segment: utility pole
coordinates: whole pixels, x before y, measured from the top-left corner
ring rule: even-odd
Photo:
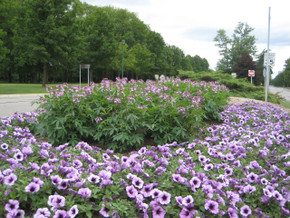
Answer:
[[[269,7],[268,24],[268,33],[267,50],[267,59],[265,79],[265,101],[267,104],[268,98],[269,85],[270,77],[270,67],[269,52],[270,36],[270,19],[271,7]]]

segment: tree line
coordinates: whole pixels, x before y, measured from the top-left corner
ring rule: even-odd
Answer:
[[[170,76],[178,75],[178,70],[182,70],[198,72],[209,70],[208,60],[197,55],[193,57],[185,54],[181,49],[173,45],[166,44],[162,36],[151,29],[133,13],[126,10],[112,7],[98,7],[83,3],[78,0],[1,0],[0,5],[0,82],[10,82],[41,83],[44,85],[49,82],[78,82],[79,64],[90,64],[91,80],[97,82],[104,78],[114,79],[122,73],[122,59],[124,55],[124,76],[137,79],[153,79],[155,74]]]

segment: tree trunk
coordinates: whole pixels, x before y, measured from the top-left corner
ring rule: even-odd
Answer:
[[[45,63],[43,65],[43,74],[42,87],[45,87],[48,80],[48,65],[49,64]]]

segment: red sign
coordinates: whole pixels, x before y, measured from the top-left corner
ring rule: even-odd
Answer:
[[[255,77],[255,70],[248,70],[248,76],[251,77]]]

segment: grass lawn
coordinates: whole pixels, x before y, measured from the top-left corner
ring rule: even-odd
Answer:
[[[33,84],[15,83],[0,83],[0,95],[3,94],[31,94],[46,93],[46,88],[42,87],[42,84]],[[47,84],[47,86],[51,86],[54,87],[58,84]],[[81,85],[84,86],[88,84],[86,83]],[[77,84],[69,84],[72,85],[79,85]]]

